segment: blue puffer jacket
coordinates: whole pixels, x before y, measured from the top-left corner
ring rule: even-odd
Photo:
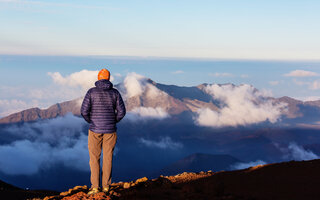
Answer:
[[[124,103],[120,94],[117,90],[113,88],[113,84],[107,80],[103,79],[95,82],[96,87],[89,89],[84,98],[81,108],[81,114],[86,121],[90,124],[89,129],[96,133],[112,133],[117,130],[116,123],[120,121],[125,115],[126,111]]]

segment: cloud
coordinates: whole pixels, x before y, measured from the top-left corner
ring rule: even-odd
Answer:
[[[170,73],[175,74],[183,74],[185,72],[181,70],[178,70]]]
[[[80,86],[82,89],[87,90],[92,87],[94,87],[95,80],[96,82],[97,80],[97,76],[99,72],[100,71],[96,71],[82,70],[83,71],[76,72],[64,77],[58,72],[48,72],[48,75],[52,78],[54,82],[60,85],[67,86],[75,87]]]
[[[286,108],[286,105],[282,103],[275,103],[269,99],[266,92],[261,92],[257,90],[253,87],[249,85],[243,84],[245,85],[235,86],[230,84],[224,85],[212,84],[214,85],[209,85],[204,88],[204,91],[213,96],[213,98],[221,102],[223,107],[216,111],[212,110],[208,108],[199,109],[195,118],[198,125],[212,127],[218,127],[246,125],[258,123],[266,121],[273,123],[277,122],[281,116],[281,111]]]
[[[58,72],[48,72],[48,75],[52,78],[55,83],[64,86],[77,87],[79,86],[85,91],[91,88],[92,87],[94,87],[94,84],[97,80],[97,76],[99,72],[100,71],[93,71],[85,70],[81,70],[81,71],[73,73],[64,77]],[[112,74],[110,77],[110,82],[114,81],[114,78]],[[119,74],[116,75],[119,77]]]
[[[8,86],[0,85],[0,118],[16,112],[33,107],[46,108],[56,103],[75,99],[84,96],[86,91],[90,88],[94,86],[95,81],[97,81],[97,77],[98,71],[81,70],[81,71],[72,73],[63,77],[59,72],[48,72],[48,75],[53,81],[55,83],[48,86],[40,87],[36,88],[23,85],[17,86]],[[111,76],[111,81],[114,81],[114,77],[121,79],[121,74],[115,74],[114,76]]]
[[[62,147],[51,147],[48,143],[40,142],[34,142],[27,140],[20,140],[13,143],[9,145],[4,145],[0,146],[0,157],[2,158],[0,161],[0,170],[6,174],[15,175],[29,175],[36,174],[40,169],[49,167],[55,163],[62,163],[66,166],[72,167],[84,171],[89,171],[88,161],[89,161],[87,145],[87,138],[85,135],[81,135],[81,136],[73,146],[67,147],[66,146]]]
[[[132,73],[127,74],[123,82],[123,86],[122,86],[124,89],[123,93],[124,93],[126,98],[138,97],[144,94],[150,99],[161,98],[166,98],[168,97],[167,93],[164,92],[160,90],[149,82],[147,78],[141,75],[134,72],[130,72]]]
[[[34,106],[34,104],[29,104],[24,101],[16,99],[9,100],[5,99],[0,99],[0,117],[3,117],[15,112],[20,111],[20,110],[29,108]]]
[[[308,97],[298,98],[296,99],[301,99],[303,101],[315,101],[320,100],[320,96],[306,96]]]
[[[178,149],[183,147],[183,145],[182,143],[171,141],[173,140],[169,137],[164,137],[159,140],[161,141],[155,141],[149,140],[142,138],[139,139],[139,142],[147,146],[148,147],[153,147],[163,149]]]
[[[33,141],[44,142],[53,145],[62,144],[60,143],[66,142],[65,145],[74,144],[73,139],[79,137],[82,130],[82,126],[85,125],[85,121],[81,118],[73,115],[70,113],[62,117],[59,117],[52,119],[43,120],[35,123],[26,123],[22,125],[14,125],[4,130],[12,135],[19,136],[23,133],[23,137],[29,140]]]
[[[43,109],[57,103],[78,98],[84,96],[85,92],[78,88],[67,87],[63,86],[52,85],[46,86],[42,88],[31,88],[27,86],[1,87],[0,85],[0,118],[16,112],[31,108],[38,107]]]
[[[126,117],[127,119],[132,121],[148,119],[163,119],[169,117],[169,115],[163,108],[159,107],[154,108],[152,107],[135,107],[129,112],[128,113]]]
[[[310,77],[319,76],[319,74],[311,71],[301,70],[295,70],[293,71],[292,71],[286,74],[284,74],[284,76],[291,77]]]
[[[230,168],[233,170],[237,170],[244,169],[255,166],[259,165],[263,165],[267,164],[267,163],[261,160],[256,160],[258,161],[254,161],[246,163],[237,163],[231,166]]]
[[[48,72],[48,76],[52,78],[54,85],[46,86],[42,88],[32,88],[25,86],[20,86],[14,87],[10,86],[0,86],[0,116],[6,116],[12,113],[33,107],[46,108],[56,103],[83,97],[88,89],[95,86],[93,85],[97,79],[98,71],[81,70],[81,71],[72,73],[68,75],[64,76],[57,72]],[[150,100],[157,99],[164,99],[169,97],[165,92],[161,91],[149,82],[147,78],[133,72],[126,76],[118,89],[122,92],[124,99],[146,95]],[[111,81],[122,78],[121,74],[117,73],[111,76]],[[10,99],[6,99],[9,95]]]
[[[79,80],[79,73],[75,73],[71,76],[64,77],[59,73],[49,73],[55,84],[46,86],[32,87],[25,85],[14,86],[10,86],[0,85],[0,117],[4,117],[10,114],[23,110],[35,107],[46,108],[56,103],[74,99],[85,95],[85,91],[80,88],[75,87],[81,85],[85,88],[85,83]],[[85,77],[83,81],[87,79]],[[76,81],[72,82],[72,79]]]
[[[280,81],[269,81],[269,84],[273,86],[279,85]]]
[[[208,75],[215,77],[233,77],[234,75],[230,73],[211,73]]]
[[[143,76],[134,72],[132,72],[127,75],[124,80],[124,83],[123,83],[126,90],[126,94],[128,98],[130,98],[136,96],[140,96],[143,92],[145,90],[146,84],[147,79]]]
[[[319,156],[314,153],[313,152],[309,150],[305,150],[302,146],[300,146],[295,143],[290,143],[287,148],[279,147],[279,145],[275,145],[283,152],[285,160],[286,159],[291,159],[299,161],[304,160],[320,159],[319,158]]]
[[[168,97],[168,94],[160,90],[156,87],[145,77],[137,73],[131,72],[125,78],[122,85],[121,84],[120,89],[124,95],[124,99],[128,101],[136,101],[140,102],[140,105],[138,104],[128,112],[126,118],[131,121],[134,121],[148,119],[163,119],[169,117],[169,114],[162,107],[154,105],[152,106],[140,106],[144,104],[139,101],[143,101],[157,103],[160,99],[165,102]],[[139,97],[139,100],[135,99]]]
[[[54,164],[58,163],[62,163],[67,166],[84,171],[89,171],[89,166],[88,164],[89,158],[87,146],[87,136],[81,131],[84,124],[83,119],[70,115],[66,116],[34,123],[28,123],[21,125],[9,126],[4,132],[15,136],[21,138],[10,144],[0,145],[0,171],[1,171],[7,174],[18,174],[29,175],[37,173],[41,169],[48,168]]]

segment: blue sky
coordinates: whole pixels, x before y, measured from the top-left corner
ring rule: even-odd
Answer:
[[[289,96],[301,99],[320,99],[320,28],[319,24],[320,14],[320,1],[304,0],[259,1],[261,0],[191,1],[166,0],[160,1],[125,0],[119,1],[58,1],[0,0],[0,116],[18,110],[37,106],[46,107],[57,102],[68,100],[82,95],[81,88],[65,88],[55,83],[49,72],[57,72],[66,77],[83,70],[96,71],[106,66],[115,76],[115,82],[119,82],[131,71],[150,78],[159,83],[192,86],[204,83],[219,83],[250,84],[261,90],[267,90],[277,97]]]
[[[184,57],[226,59],[301,60],[319,60],[320,47],[318,19],[320,19],[320,2],[315,0],[283,0],[279,1],[273,0],[265,1],[239,0],[216,1],[212,0],[188,1],[169,0],[159,1],[153,0],[147,1],[143,0],[101,1],[39,1],[17,0],[0,0],[0,54],[47,55],[108,55],[133,56]]]

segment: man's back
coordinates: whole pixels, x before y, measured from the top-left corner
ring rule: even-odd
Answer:
[[[83,101],[81,108],[81,114],[84,118],[90,125],[89,129],[96,133],[112,133],[116,131],[116,123],[120,121],[125,115],[126,111],[122,98],[118,90],[114,89],[112,83],[108,80],[102,79],[95,83],[96,87],[90,89],[87,93]]]

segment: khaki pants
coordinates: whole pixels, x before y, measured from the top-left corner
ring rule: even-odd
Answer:
[[[100,163],[101,149],[103,149],[103,153],[102,182],[102,187],[108,187],[111,183],[112,163],[113,153],[117,138],[117,136],[116,132],[103,134],[95,133],[89,130],[88,139],[88,147],[90,159],[89,163],[90,165],[91,172],[91,176],[90,181],[91,179],[92,188],[97,188],[99,187],[100,175]]]

